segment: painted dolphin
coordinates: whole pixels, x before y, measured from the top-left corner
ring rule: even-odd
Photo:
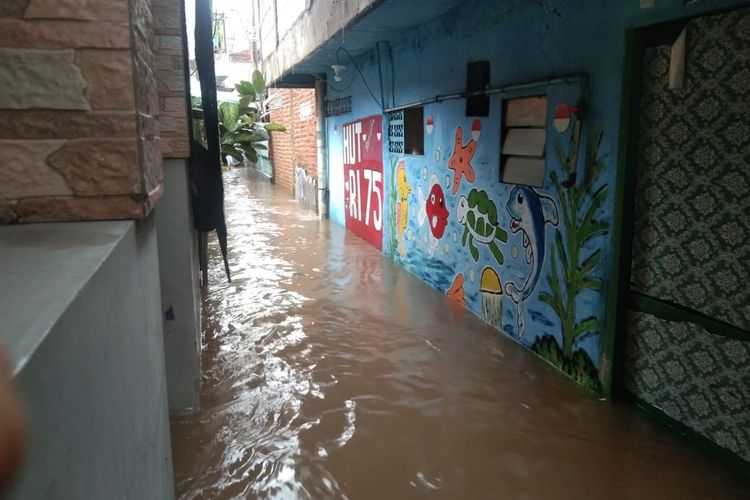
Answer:
[[[514,283],[510,282],[506,283],[506,294],[517,304],[517,311],[518,339],[522,338],[525,332],[525,326],[523,310],[523,302],[530,297],[539,279],[545,256],[545,224],[558,225],[558,212],[556,204],[552,198],[538,193],[532,188],[524,186],[517,186],[512,189],[506,205],[507,210],[511,218],[510,226],[511,232],[515,233],[520,230],[523,235],[523,243],[526,261],[530,266],[529,276],[520,288]]]

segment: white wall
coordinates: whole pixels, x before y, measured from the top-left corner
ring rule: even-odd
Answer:
[[[343,145],[341,137],[342,132],[341,127],[337,126],[335,132],[330,124],[331,120],[327,120],[327,125],[328,137],[327,141],[328,163],[329,214],[331,220],[345,226],[344,186]]]
[[[114,222],[42,224],[2,228],[0,254],[11,253],[29,263],[22,279],[37,291],[36,296],[48,299],[40,311],[28,309],[27,297],[9,294],[17,315],[30,331],[45,332],[23,360],[13,359],[19,370],[16,376],[29,417],[31,444],[25,466],[9,497],[14,500],[106,498],[165,499],[174,497],[159,293],[159,272],[154,217],[141,222]],[[34,319],[59,306],[64,311],[54,322],[40,330]]]
[[[163,322],[168,394],[170,411],[179,411],[195,409],[199,406],[200,360],[200,306],[196,236],[192,224],[189,181],[187,175],[187,164],[185,160],[164,160],[165,193],[156,208],[155,216],[158,233],[159,261],[161,288],[161,308]]]

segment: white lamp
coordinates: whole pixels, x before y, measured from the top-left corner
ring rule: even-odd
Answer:
[[[340,82],[342,79],[342,74],[346,67],[345,65],[338,64],[334,64],[331,66],[334,72],[334,78],[336,82]]]

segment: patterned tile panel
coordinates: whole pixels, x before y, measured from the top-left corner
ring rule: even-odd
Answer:
[[[750,170],[750,7],[729,13],[697,19],[689,24],[687,34],[687,75],[683,89],[668,89],[670,46],[650,48],[645,55],[637,185],[632,283],[633,289],[647,295],[681,304],[744,329],[750,329]]]
[[[735,453],[750,463],[750,343],[712,335],[695,324],[664,321],[648,314],[631,312],[628,317],[624,385],[630,392],[719,445]]]

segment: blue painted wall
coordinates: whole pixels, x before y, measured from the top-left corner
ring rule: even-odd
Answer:
[[[621,94],[626,29],[740,3],[736,1],[696,2],[686,6],[682,0],[663,0],[656,9],[640,10],[636,0],[542,2],[486,0],[472,3],[411,31],[391,45],[392,59],[381,57],[380,72],[375,48],[358,60],[363,79],[350,67],[341,83],[330,78],[329,98],[352,95],[352,114],[328,119],[331,219],[344,224],[344,200],[341,124],[381,112],[381,105],[389,107],[460,91],[466,86],[466,64],[473,60],[490,60],[492,87],[527,83],[560,76],[585,75],[584,82],[541,86],[548,96],[545,184],[529,195],[555,205],[559,223],[543,225],[544,243],[534,250],[532,262],[544,253],[540,275],[529,297],[518,305],[511,297],[510,283],[522,289],[533,268],[527,261],[522,231],[511,231],[512,185],[499,183],[501,110],[502,96],[492,96],[489,117],[479,118],[481,129],[471,163],[475,172],[474,183],[463,178],[456,194],[451,193],[455,173],[447,165],[456,148],[456,129],[462,127],[464,148],[470,140],[473,117],[465,117],[465,99],[427,105],[423,115],[433,117],[434,129],[425,135],[425,155],[393,155],[384,150],[384,253],[438,290],[461,296],[456,277],[463,277],[463,295],[467,309],[495,325],[501,331],[532,349],[595,392],[606,392],[611,352],[605,352],[602,332],[613,261],[613,237]],[[487,244],[477,244],[477,260],[463,241],[466,225],[460,222],[459,207],[462,197],[469,199],[472,188],[485,193],[497,212],[497,232],[508,232],[507,241],[494,241],[503,258],[502,265]],[[579,174],[575,187],[562,187],[560,181],[568,176],[555,149],[559,146],[562,159],[569,157],[572,128],[559,134],[552,125],[552,112],[559,102],[574,104],[580,99],[583,104],[581,138],[577,166]],[[428,198],[435,179],[442,189],[449,219],[442,238],[435,239],[427,222],[420,224],[421,192]],[[399,237],[397,167],[402,161],[406,173],[408,217]],[[489,267],[498,275],[503,295],[482,292],[482,272]],[[579,276],[564,267],[572,252],[578,252]],[[587,182],[582,174],[587,164],[600,173]],[[587,229],[595,233],[583,242],[575,243],[575,235],[585,235]],[[576,213],[565,213],[572,199],[578,202]],[[555,307],[555,282],[563,301]],[[363,78],[375,94],[376,101],[364,85]],[[379,72],[385,76],[380,94]],[[594,225],[587,227],[587,211]],[[523,316],[523,336],[518,321]],[[490,272],[484,285],[492,283]],[[383,131],[389,124],[384,117]]]

